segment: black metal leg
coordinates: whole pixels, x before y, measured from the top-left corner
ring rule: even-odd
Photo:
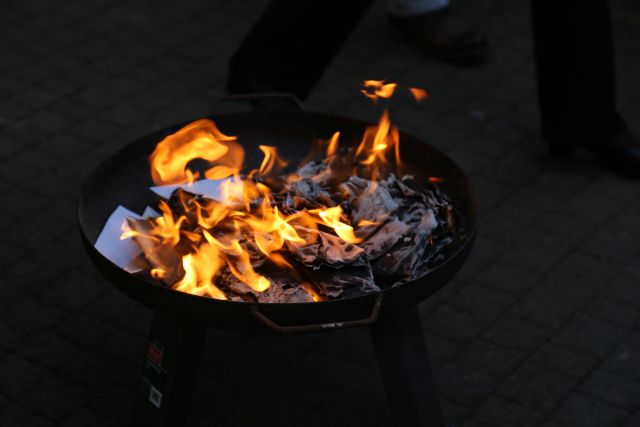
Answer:
[[[444,427],[444,422],[432,377],[427,349],[420,323],[417,307],[412,307],[391,317],[382,318],[377,322],[372,324],[370,328],[393,420],[396,427]]]
[[[139,398],[135,405],[134,426],[164,427],[189,426],[191,421],[189,411],[193,393],[195,389],[207,328],[206,322],[187,321],[167,314],[155,312],[154,314],[142,372]]]

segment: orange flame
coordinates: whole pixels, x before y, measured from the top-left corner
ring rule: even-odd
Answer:
[[[308,284],[304,284],[303,287],[305,291],[309,294],[314,302],[323,301],[325,300],[325,298],[318,294],[314,288],[310,285]]]
[[[219,251],[207,244],[203,244],[193,253],[186,254],[182,258],[182,265],[185,272],[183,278],[174,285],[174,289],[179,291],[186,292],[197,295],[206,295],[216,299],[227,300],[225,294],[214,284],[213,280],[221,265]]]
[[[294,268],[293,265],[289,262],[280,254],[276,252],[272,254],[270,259],[277,265],[284,268],[291,270],[295,269]]]
[[[173,247],[179,243],[181,235],[181,227],[186,218],[185,216],[180,216],[176,222],[170,208],[164,201],[160,201],[159,205],[162,215],[151,220],[153,225],[149,234],[132,229],[125,221],[121,226],[121,230],[120,241],[132,237],[142,237],[162,242],[165,246]]]
[[[277,147],[261,145],[260,144],[259,149],[263,152],[264,156],[263,160],[257,172],[257,176],[263,177],[268,175],[273,172],[277,172],[281,169],[287,165],[287,162],[278,156],[277,151]],[[249,175],[253,175],[255,172]]]
[[[228,136],[219,131],[214,122],[208,119],[200,119],[189,124],[173,134],[166,137],[158,144],[150,157],[151,173],[154,184],[159,185],[180,184],[193,182],[200,175],[187,169],[188,163],[195,159],[200,158],[213,163],[219,163],[205,172],[206,177],[212,179],[221,179],[238,172],[243,162],[244,156],[244,151],[233,136]]]
[[[423,101],[423,100],[428,98],[429,95],[427,91],[423,89],[419,88],[411,87],[409,90],[413,96],[416,101],[419,102]]]
[[[340,135],[339,131],[333,134],[329,142],[326,153],[326,157],[329,158],[333,157],[337,152]]]
[[[325,225],[332,228],[341,239],[348,243],[360,243],[363,239],[356,237],[354,233],[353,227],[340,221],[342,214],[342,209],[339,205],[335,207],[309,211],[312,213],[316,213],[322,220]]]
[[[366,128],[363,138],[355,153],[359,163],[368,169],[362,172],[367,175],[375,182],[378,178],[378,174],[381,166],[388,163],[387,155],[387,151],[393,149],[396,165],[399,169],[401,166],[399,140],[399,132],[397,127],[391,125],[388,110],[385,110],[381,116],[377,126],[371,126]]]
[[[204,176],[210,179],[220,179],[220,197],[216,200],[194,198],[186,192],[179,196],[180,215],[162,200],[159,205],[160,215],[133,229],[124,221],[120,238],[136,237],[139,244],[149,243],[148,250],[169,247],[172,263],[157,262],[149,272],[155,279],[174,280],[173,289],[219,299],[227,299],[220,278],[231,275],[257,292],[265,292],[273,283],[258,271],[266,257],[280,268],[294,270],[293,263],[281,254],[285,251],[327,241],[357,245],[363,241],[355,232],[340,206],[321,206],[315,209],[292,211],[287,208],[279,208],[276,202],[283,195],[272,192],[268,184],[287,163],[278,156],[277,147],[259,146],[264,156],[260,165],[243,178],[240,174],[245,153],[235,137],[223,134],[210,119],[200,119],[161,140],[149,158],[152,178],[157,185],[184,184]],[[319,144],[316,154],[325,154],[325,162],[332,166],[319,173],[341,173],[342,166],[354,165],[353,175],[369,177],[374,183],[369,191],[374,191],[382,170],[395,161],[395,167],[400,168],[399,130],[390,123],[389,112],[385,109],[376,125],[367,127],[359,144],[355,149],[339,150],[340,132],[335,132],[330,139]],[[398,85],[375,80],[366,80],[362,93],[374,101],[392,96]],[[210,163],[210,168],[200,172],[189,169],[190,161],[201,159]],[[301,284],[315,302],[325,299],[309,284]],[[416,100],[425,99],[428,95],[423,89],[409,88]],[[355,227],[376,226],[380,223],[362,219]],[[287,184],[300,177],[290,173],[284,180]],[[346,247],[337,244],[335,249],[340,252]],[[430,182],[439,182],[441,178],[431,177]],[[183,276],[176,280],[176,269]],[[338,155],[345,158],[336,161]]]
[[[165,277],[166,276],[166,272],[164,269],[160,268],[154,268],[152,269],[151,269],[150,273],[153,278],[158,278],[160,279]]]
[[[223,204],[213,200],[208,200],[202,204],[196,202],[196,210],[197,222],[199,226],[205,229],[211,229],[218,225],[229,213],[229,209]]]
[[[375,104],[379,98],[390,98],[393,94],[397,86],[397,83],[391,83],[385,84],[384,80],[379,81],[375,80],[367,80],[363,82],[365,89],[361,89],[361,93],[372,100]]]
[[[215,250],[222,256],[233,275],[239,280],[246,284],[254,290],[258,292],[262,292],[269,288],[270,284],[269,280],[265,277],[255,272],[252,266],[249,254],[236,238],[226,242],[222,242],[214,237],[205,230],[202,231],[211,248]]]
[[[182,216],[176,221],[174,219],[173,214],[169,206],[164,201],[160,201],[159,205],[162,215],[154,220],[155,226],[152,230],[152,234],[157,237],[160,237],[164,244],[170,246],[174,246],[178,244],[180,240],[180,228],[182,224],[186,219],[186,217]]]
[[[274,251],[281,249],[285,242],[303,245],[307,242],[299,235],[294,227],[289,222],[297,217],[295,215],[285,218],[280,213],[277,206],[271,207],[269,198],[265,197],[261,206],[262,214],[261,218],[251,216],[247,216],[244,221],[253,233],[256,244],[260,251],[270,257]]]

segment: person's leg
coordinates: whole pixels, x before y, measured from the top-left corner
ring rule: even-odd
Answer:
[[[273,0],[265,10],[231,59],[227,84],[227,90],[232,93],[242,93],[275,91],[293,93],[301,99],[306,98],[359,20],[366,12],[372,0],[325,0],[312,3],[298,0]]]
[[[577,143],[586,144],[596,144],[624,128],[624,124],[616,109],[615,68],[608,5],[607,0],[532,0],[532,9],[538,88],[538,97],[542,115],[544,136],[554,151],[567,151],[570,145]]]
[[[628,177],[640,178],[640,140],[628,130],[616,107],[616,91],[614,53],[608,1],[604,0],[532,0],[532,8],[538,87],[538,97],[542,116],[544,137],[549,144],[552,154],[566,155],[571,153],[573,146],[580,145],[594,152],[605,166],[615,172]]]

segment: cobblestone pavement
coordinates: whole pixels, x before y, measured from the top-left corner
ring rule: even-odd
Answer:
[[[640,426],[640,186],[600,170],[587,153],[560,163],[546,160],[534,95],[534,74],[527,2],[501,0],[456,2],[462,14],[491,38],[491,56],[484,65],[468,69],[433,63],[402,43],[386,24],[383,4],[373,6],[306,105],[310,108],[374,120],[371,107],[356,92],[361,79],[382,77],[430,89],[431,98],[425,105],[399,104],[394,113],[400,126],[445,151],[468,172],[477,190],[482,210],[480,235],[470,260],[453,282],[420,307],[447,423],[458,426]],[[0,201],[0,253],[0,426],[126,426],[150,319],[150,312],[115,290],[95,272],[82,248],[76,225],[76,203],[81,182],[107,155],[134,138],[174,123],[208,115],[223,85],[226,60],[265,3],[261,1],[126,2],[122,0],[63,1],[53,0],[6,1],[0,14]],[[263,337],[216,331],[210,332],[195,406],[203,426],[384,426],[390,421],[370,339],[365,329],[309,336]],[[619,104],[632,129],[640,133],[640,6],[632,0],[613,1],[619,76]]]

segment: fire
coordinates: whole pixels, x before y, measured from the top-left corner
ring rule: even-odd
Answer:
[[[213,280],[220,267],[220,258],[217,251],[207,244],[203,244],[196,252],[184,255],[182,259],[182,266],[185,272],[183,278],[173,286],[178,291],[186,292],[197,295],[206,295],[216,299],[226,300],[227,299],[224,293],[214,284]]]
[[[278,210],[277,206],[271,207],[269,198],[265,196],[261,207],[262,217],[248,216],[242,220],[252,233],[256,244],[260,251],[267,256],[271,256],[274,252],[280,250],[286,242],[303,245],[307,243],[298,233],[294,227],[290,222],[298,217],[294,215],[287,217],[283,217]]]
[[[391,83],[385,84],[384,80],[379,81],[375,80],[367,80],[363,82],[365,89],[361,89],[361,93],[372,100],[374,103],[380,98],[390,98],[396,90],[397,84],[395,83]]]
[[[419,88],[411,87],[409,90],[414,98],[417,102],[421,102],[429,96],[427,91],[423,89]]]
[[[120,236],[120,240],[123,240],[134,237],[141,238],[148,238],[156,241],[160,241],[157,237],[140,232],[131,228],[128,224],[126,220],[120,226],[122,232]]]
[[[220,184],[221,194],[221,200],[224,205],[230,207],[244,206],[249,211],[251,201],[258,197],[260,195],[259,188],[255,183],[247,180],[243,180],[237,175],[231,179],[225,180]]]
[[[385,110],[381,116],[377,126],[371,126],[366,129],[362,140],[355,153],[357,159],[359,159],[359,164],[365,166],[366,170],[360,175],[368,175],[372,180],[376,181],[381,167],[388,163],[388,152],[393,150],[396,167],[401,167],[399,140],[399,132],[397,127],[391,125],[388,110]]]
[[[196,202],[196,212],[198,225],[204,229],[210,229],[215,227],[228,215],[229,208],[223,204],[213,200],[208,200],[202,204]]]
[[[367,80],[363,82],[364,89],[361,89],[361,93],[376,103],[379,98],[384,98],[384,99],[392,97],[398,85],[394,83],[385,84],[385,80]],[[414,98],[416,102],[420,102],[428,98],[429,96],[428,92],[421,88],[413,87],[409,87],[408,90]]]
[[[293,270],[294,268],[292,264],[284,258],[285,257],[278,253],[273,253],[271,257],[271,261],[278,266],[289,269]]]
[[[165,270],[164,270],[160,268],[155,268],[151,269],[150,273],[153,278],[159,279],[164,278],[166,274]]]
[[[202,231],[210,247],[215,253],[219,255],[219,260],[224,260],[230,270],[236,278],[258,292],[262,292],[269,288],[270,284],[269,280],[263,276],[256,273],[251,264],[250,256],[246,249],[241,245],[239,240],[233,238],[226,242],[222,242],[212,236],[205,230]],[[212,258],[206,258],[205,263],[210,259]]]
[[[224,135],[211,120],[203,119],[193,122],[161,141],[150,156],[151,174],[154,184],[159,185],[179,184],[192,182],[199,177],[199,173],[187,169],[188,163],[195,159],[200,158],[212,163],[219,163],[205,172],[206,177],[212,179],[222,179],[240,171],[244,157],[244,151],[237,141],[235,137]]]
[[[176,290],[223,300],[228,298],[222,289],[221,277],[233,277],[255,292],[266,292],[273,282],[259,271],[265,258],[280,269],[295,270],[292,260],[282,255],[289,249],[308,247],[328,239],[338,244],[334,251],[349,251],[349,245],[357,245],[364,240],[357,236],[342,207],[330,201],[319,208],[295,210],[277,206],[282,195],[270,187],[287,163],[279,157],[276,147],[261,145],[263,160],[258,168],[242,176],[244,152],[236,137],[223,134],[211,120],[201,119],[186,126],[159,142],[149,158],[152,178],[156,185],[190,184],[203,177],[219,180],[220,197],[215,200],[194,197],[187,192],[179,193],[177,201],[170,205],[164,201],[159,202],[160,216],[145,220],[134,226],[126,222],[122,226],[121,239],[135,238],[144,250],[145,256],[152,256],[151,278],[168,281],[180,274],[171,287]],[[327,169],[317,174],[334,174],[333,167],[353,168],[353,175],[370,177],[375,184],[384,168],[400,168],[399,130],[391,124],[388,110],[384,110],[377,124],[366,128],[358,147],[339,148],[341,133],[336,131],[328,141],[323,141],[321,147]],[[366,80],[362,93],[374,101],[392,96],[398,85],[374,80]],[[204,172],[190,169],[191,161],[201,159],[211,164]],[[310,284],[303,288],[315,302],[323,299]],[[423,89],[409,88],[416,100],[426,99],[427,93]],[[176,259],[173,266],[159,248],[171,248]],[[301,177],[291,174],[277,183],[292,184]],[[379,222],[360,220],[356,227],[377,226]]]
[[[260,145],[259,149],[263,152],[264,156],[263,160],[257,172],[257,176],[264,177],[274,172],[278,172],[287,165],[286,161],[278,157],[277,151],[277,147],[275,147]],[[254,172],[249,175],[253,176]]]
[[[172,212],[168,205],[164,201],[160,201],[159,207],[163,215],[155,219],[155,226],[152,231],[152,235],[161,239],[164,244],[172,247],[178,244],[180,240],[180,228],[182,224],[187,218],[184,216],[180,216],[177,221],[175,220]]]
[[[325,225],[332,228],[341,239],[348,243],[358,243],[363,240],[355,236],[353,228],[349,225],[340,221],[342,214],[342,209],[340,206],[310,211],[316,213],[322,220]]]
[[[329,142],[326,152],[326,158],[329,159],[336,155],[338,149],[338,145],[340,136],[340,132],[339,131],[334,133]]]
[[[308,294],[312,296],[311,297],[314,302],[323,301],[324,299],[321,295],[320,296],[312,286],[308,284],[304,284],[303,287]]]

